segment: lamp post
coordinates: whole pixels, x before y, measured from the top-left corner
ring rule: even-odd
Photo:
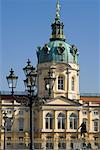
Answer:
[[[30,60],[28,58],[27,65],[24,69],[23,67],[24,74],[25,72],[26,79],[24,81],[26,89],[26,90],[28,93],[29,101],[30,115],[30,150],[33,150],[34,149],[33,142],[33,136],[32,121],[32,109],[33,101],[35,97],[35,93],[33,92],[35,92],[36,82],[37,74],[35,69],[31,64]]]
[[[55,79],[56,79],[53,75],[53,71],[52,70],[56,68],[49,68],[48,75],[48,77],[44,78],[46,89],[48,90],[49,98],[51,95],[51,91],[53,88]]]
[[[6,77],[8,84],[9,88],[13,89],[11,91],[12,96],[14,93],[14,88],[16,88],[16,87],[18,76],[15,75],[13,69],[11,68],[10,74]]]
[[[8,83],[8,87],[11,88],[11,94],[13,97],[14,93],[14,88],[16,88],[16,87],[18,76],[15,75],[13,70],[11,67],[10,74],[7,76],[6,77]],[[8,117],[7,117],[5,113],[3,114],[5,114],[4,117],[4,150],[5,150],[5,133],[6,121]],[[13,102],[13,109],[14,107],[14,100]],[[13,114],[12,117],[13,115],[12,119],[15,119],[13,118],[14,116]],[[10,119],[11,119],[11,118],[10,117]]]

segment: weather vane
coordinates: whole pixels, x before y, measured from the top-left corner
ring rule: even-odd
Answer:
[[[59,0],[57,0],[56,9],[56,18],[59,19],[60,19],[60,8],[61,8]]]

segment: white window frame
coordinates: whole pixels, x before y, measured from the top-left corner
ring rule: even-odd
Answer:
[[[58,129],[64,129],[65,129],[65,118],[66,118],[64,113],[59,113],[58,116],[57,120],[58,118],[57,124],[58,122]],[[64,128],[63,127],[63,122],[64,124]],[[60,122],[60,126],[59,128],[59,124]]]
[[[53,127],[53,117],[52,113],[47,113],[45,119],[45,129],[52,129]],[[46,127],[46,124],[48,124],[48,127]]]
[[[64,90],[64,83],[65,79],[63,75],[59,75],[58,78],[58,90]]]
[[[78,119],[77,114],[73,113],[72,113],[69,118],[69,122],[70,126],[69,125],[70,129],[77,129],[78,125]],[[72,126],[71,128],[71,124],[72,122]]]

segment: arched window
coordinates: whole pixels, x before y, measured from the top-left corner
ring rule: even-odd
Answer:
[[[59,76],[58,79],[58,90],[64,90],[64,76]]]
[[[99,121],[100,120],[97,119],[93,120],[93,125],[94,131],[98,131],[99,129]]]
[[[70,129],[77,129],[78,118],[76,114],[73,113],[71,114],[69,120],[70,118]]]
[[[58,115],[58,129],[65,129],[65,114],[61,113]]]
[[[83,117],[83,122],[84,122],[86,126],[86,131],[88,128],[88,119],[84,118]]]
[[[46,129],[52,129],[53,127],[53,117],[52,113],[47,113],[46,116],[45,121],[45,125]]]
[[[74,91],[75,89],[75,79],[76,78],[72,77],[71,84],[71,90]]]

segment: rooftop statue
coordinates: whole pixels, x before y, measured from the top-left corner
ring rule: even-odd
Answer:
[[[56,18],[59,19],[60,19],[60,8],[61,8],[59,0],[57,0],[56,9]]]

